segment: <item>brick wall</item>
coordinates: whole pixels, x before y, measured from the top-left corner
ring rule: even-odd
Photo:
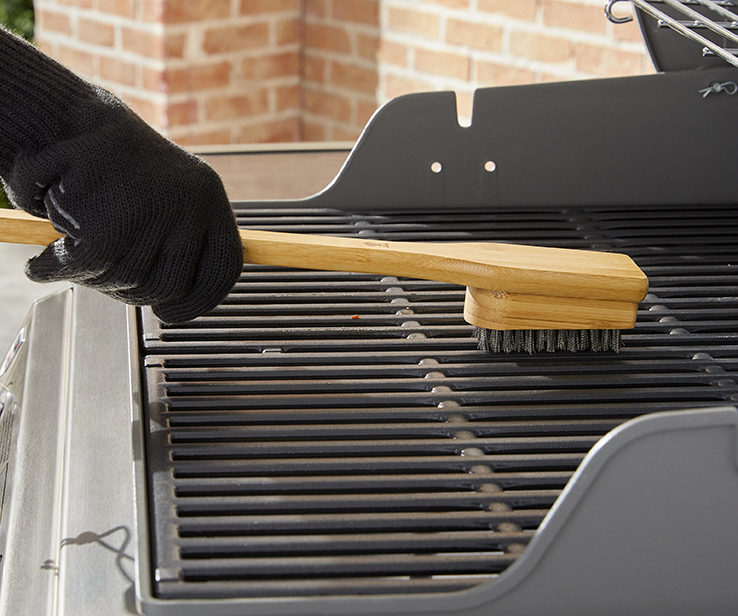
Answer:
[[[379,84],[378,53],[380,42],[380,0],[306,0],[304,5],[305,43],[304,54],[304,139],[309,140],[354,140],[378,106],[377,93]]]
[[[301,39],[300,0],[36,0],[36,40],[42,49],[85,76],[123,97],[148,121],[170,137],[184,144],[227,143],[298,140],[301,136],[300,89]]]
[[[383,102],[405,93],[429,90],[456,90],[460,116],[469,119],[472,93],[478,87],[642,74],[653,71],[636,24],[613,25],[604,17],[605,0],[384,0],[382,4],[382,41],[379,57],[380,84],[377,101]],[[627,15],[628,9],[618,8],[617,15]]]
[[[456,90],[461,117],[469,117],[472,93],[476,87],[647,73],[652,70],[635,24],[616,26],[605,20],[603,0],[36,0],[37,42],[48,53],[127,100],[145,118],[169,137],[186,144],[355,139],[378,105],[403,93],[432,90]]]

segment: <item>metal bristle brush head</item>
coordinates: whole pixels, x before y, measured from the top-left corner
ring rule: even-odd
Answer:
[[[620,330],[615,329],[595,330],[498,330],[475,327],[474,334],[477,339],[479,349],[491,353],[508,353],[525,352],[532,354],[543,352],[570,352],[591,351],[595,352],[606,351],[620,352],[621,340]]]

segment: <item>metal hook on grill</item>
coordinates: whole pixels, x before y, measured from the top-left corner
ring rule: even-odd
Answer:
[[[695,31],[697,29],[706,29],[737,45],[738,37],[733,30],[738,29],[738,14],[729,10],[725,6],[735,7],[735,3],[717,2],[710,0],[629,0],[637,8],[656,19],[660,27],[669,27],[689,39],[703,46],[705,55],[712,54],[716,55],[734,66],[738,67],[738,59],[732,49],[728,50]],[[715,21],[687,6],[689,4],[702,6],[718,14],[727,21],[721,23]],[[612,14],[612,9],[616,3],[624,0],[609,0],[605,10],[607,16],[610,21],[617,24],[631,21],[632,17],[618,18]],[[689,18],[690,21],[675,19],[652,5],[664,4]]]
[[[627,23],[633,21],[633,16],[631,15],[620,17],[615,16],[612,11],[614,7],[618,2],[625,1],[631,1],[629,0],[609,0],[605,8],[605,13],[609,21],[616,24],[622,24]]]
[[[711,83],[709,87],[701,90],[700,91],[704,98],[713,93],[720,93],[724,92],[731,96],[735,95],[738,91],[738,84],[729,80],[728,82],[721,83],[715,82]]]

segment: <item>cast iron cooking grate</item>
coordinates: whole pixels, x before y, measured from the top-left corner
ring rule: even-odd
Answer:
[[[738,365],[738,216],[732,206],[694,208],[508,209],[504,210],[362,214],[325,210],[238,210],[239,223],[252,228],[423,241],[491,240],[623,251],[631,255],[649,276],[652,289],[640,308],[637,327],[624,335],[620,354],[487,355],[477,350],[471,328],[462,320],[463,289],[449,284],[349,273],[330,273],[247,266],[234,292],[211,314],[183,327],[161,327],[148,311],[142,311],[142,362],[147,401],[145,411],[154,590],[163,599],[445,592],[469,588],[502,572],[517,559],[584,456],[603,435],[630,417],[657,411],[716,406],[737,401],[736,373]]]

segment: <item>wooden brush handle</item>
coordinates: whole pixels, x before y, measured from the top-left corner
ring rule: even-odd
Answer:
[[[622,254],[493,243],[440,243],[396,242],[359,238],[348,238],[248,230],[240,230],[245,259],[247,263],[310,269],[357,272],[418,278],[453,283],[481,289],[492,289],[499,292],[638,303],[644,298],[648,287],[647,278],[628,256]],[[0,242],[46,245],[61,236],[49,222],[16,210],[0,210]]]
[[[349,271],[426,279],[503,292],[563,297],[638,302],[644,298],[648,288],[647,278],[628,256],[622,254],[493,243],[437,243],[399,242],[370,239],[346,238],[246,230],[240,230],[245,262],[258,264],[338,271]]]

